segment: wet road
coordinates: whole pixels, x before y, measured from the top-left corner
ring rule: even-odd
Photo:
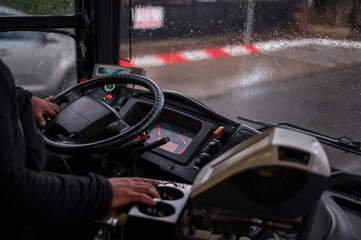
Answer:
[[[346,136],[361,140],[361,108],[359,103],[361,99],[361,67],[360,62],[361,50],[312,46],[308,47],[286,49],[268,54],[261,54],[254,56],[211,59],[202,61],[149,68],[147,70],[147,76],[157,81],[163,89],[176,90],[187,94],[201,101],[219,113],[237,121],[237,115],[272,122],[286,121],[335,137]],[[361,157],[350,154],[346,155],[339,151],[334,152],[327,147],[329,157],[333,166],[344,170],[361,171]]]
[[[361,65],[356,65],[351,67],[329,71],[321,74],[310,74],[274,83],[271,87],[263,85],[236,89],[221,97],[221,102],[218,97],[213,97],[205,100],[206,104],[214,109],[217,109],[218,113],[230,116],[234,119],[237,115],[276,123],[281,121],[285,121],[336,137],[346,136],[361,140],[361,108],[360,104],[361,96],[361,84],[360,80],[361,72]],[[333,151],[328,153],[332,166],[347,170],[351,170],[361,172],[361,157],[351,154],[345,154],[339,151]],[[250,125],[248,122],[243,123]],[[232,102],[236,104],[228,104]]]

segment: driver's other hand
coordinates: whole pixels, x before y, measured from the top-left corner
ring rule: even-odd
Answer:
[[[109,178],[108,180],[112,187],[113,192],[113,196],[111,206],[112,209],[124,206],[133,202],[139,202],[154,206],[157,202],[152,198],[160,198],[160,194],[155,187],[161,183],[157,180],[135,177],[124,177],[122,178]]]
[[[32,96],[31,101],[33,108],[34,114],[38,125],[42,127],[46,126],[46,120],[45,122],[44,116],[48,117],[53,118],[61,111],[61,109],[57,104],[50,102],[54,97],[50,96],[44,99],[39,98],[35,96]]]

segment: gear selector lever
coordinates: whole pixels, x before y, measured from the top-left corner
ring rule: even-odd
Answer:
[[[144,138],[138,141],[141,141],[135,144],[136,145],[141,145],[140,147],[134,146],[132,147],[135,147],[131,150],[131,154],[135,157],[138,157],[144,153],[145,152],[166,144],[170,140],[169,137],[166,137],[159,139],[154,142],[150,143],[146,143],[147,138]]]

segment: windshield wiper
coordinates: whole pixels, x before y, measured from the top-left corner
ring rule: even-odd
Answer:
[[[336,138],[307,129],[287,122],[280,122],[276,124],[258,120],[251,119],[239,116],[236,118],[242,120],[252,123],[268,128],[278,127],[293,130],[310,135],[315,137],[322,143],[345,151],[351,153],[361,156],[361,142],[350,138],[345,136]]]

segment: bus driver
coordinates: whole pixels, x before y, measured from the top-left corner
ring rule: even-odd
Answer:
[[[133,202],[141,202],[151,205],[157,204],[153,198],[160,198],[159,194],[155,187],[160,183],[156,180],[137,178],[107,178],[91,173],[86,176],[76,176],[69,174],[62,174],[44,171],[46,160],[45,147],[40,133],[37,128],[29,94],[23,93],[15,87],[11,71],[0,61],[0,202],[0,239],[70,239],[74,238],[85,239],[87,232],[81,232],[79,236],[69,232],[72,228],[95,218],[100,218],[115,209]],[[19,131],[18,122],[20,118],[21,123],[25,137],[26,147],[25,162],[20,160],[20,153],[23,149],[19,151],[17,143]],[[43,111],[41,106],[35,110],[36,114]],[[37,115],[39,123],[43,120]]]

